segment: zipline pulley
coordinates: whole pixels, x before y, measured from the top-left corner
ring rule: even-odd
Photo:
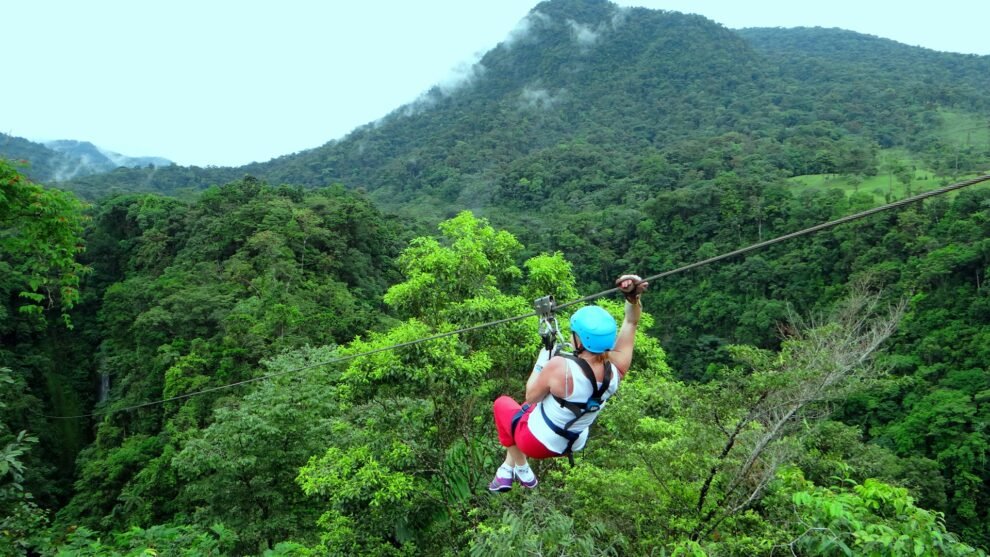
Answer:
[[[543,348],[551,352],[556,344],[561,344],[562,339],[560,335],[558,322],[555,315],[556,303],[553,294],[536,299],[534,302],[534,308],[539,320],[538,333],[541,338]]]

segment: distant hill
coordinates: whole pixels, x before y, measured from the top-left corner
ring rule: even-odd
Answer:
[[[32,142],[26,139],[0,134],[0,156],[13,160],[27,162],[25,173],[36,181],[44,183],[65,181],[94,174],[105,173],[120,167],[162,167],[174,164],[171,160],[160,157],[132,157],[101,149],[89,142],[73,140],[58,140],[41,143]]]
[[[307,151],[237,168],[168,167],[159,169],[127,168],[75,180],[65,185],[91,198],[112,191],[173,191],[219,184],[249,174],[271,182],[315,186],[337,183],[366,190],[383,207],[439,214],[466,207],[475,209],[512,205],[524,209],[545,201],[590,204],[617,199],[631,186],[666,190],[710,178],[729,170],[788,176],[826,172],[877,173],[876,151],[895,146],[934,160],[948,158],[950,147],[935,134],[948,110],[956,119],[985,123],[990,117],[990,57],[941,53],[839,29],[753,29],[734,31],[701,16],[618,6],[603,0],[550,0],[537,5],[514,32],[479,61],[470,79],[453,88],[434,88],[415,101],[341,139]]]
[[[84,162],[93,167],[109,167],[104,172],[119,167],[145,167],[150,166],[159,167],[168,166],[175,163],[165,158],[148,156],[133,157],[110,151],[101,149],[89,142],[70,140],[57,140],[44,143],[51,149],[57,151]]]

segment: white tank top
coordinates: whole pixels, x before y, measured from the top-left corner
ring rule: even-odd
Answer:
[[[562,405],[549,393],[534,409],[528,421],[528,427],[533,436],[549,449],[557,453],[562,453],[567,449],[568,439],[554,432],[543,417],[544,412],[551,422],[561,429],[575,418],[574,413]],[[569,431],[580,432],[580,436],[573,444],[572,451],[578,451],[585,446],[590,425],[594,422],[605,405],[605,401],[616,392],[620,379],[620,374],[613,364],[613,371],[609,386],[604,394],[600,411],[588,412],[570,426]],[[584,404],[592,395],[595,390],[576,362],[565,358],[567,370],[573,381],[573,392],[564,400]]]

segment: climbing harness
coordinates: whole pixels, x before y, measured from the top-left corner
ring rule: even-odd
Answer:
[[[347,361],[387,351],[396,350],[418,344],[521,320],[532,317],[539,317],[546,306],[545,301],[536,311],[442,333],[359,353],[352,354],[305,366],[166,398],[133,405],[121,408],[68,416],[40,415],[49,419],[78,419],[96,417],[163,404],[280,376],[298,373],[306,370]],[[752,245],[644,278],[643,281],[650,282],[753,251],[794,238],[814,233],[875,214],[910,204],[990,180],[990,173],[977,177],[837,219]],[[554,311],[600,298],[622,290],[616,287],[558,305],[549,296],[549,304],[549,308]]]
[[[551,393],[552,398],[562,407],[570,411],[575,416],[562,427],[556,424],[546,413],[544,405],[540,405],[541,414],[545,423],[554,433],[568,441],[566,448],[560,455],[567,456],[570,466],[574,467],[573,445],[579,439],[586,428],[576,431],[570,428],[587,414],[600,411],[606,400],[608,391],[613,377],[613,369],[611,363],[606,361],[604,365],[604,374],[602,382],[598,385],[597,379],[589,363],[583,359],[568,353],[560,353],[559,355],[576,363],[592,387],[592,395],[583,402],[570,401]]]

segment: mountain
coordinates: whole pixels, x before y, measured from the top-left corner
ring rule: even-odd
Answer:
[[[165,167],[175,163],[162,157],[132,157],[101,149],[89,142],[72,140],[59,140],[37,143],[21,138],[0,134],[0,156],[13,160],[23,160],[28,162],[28,166],[24,172],[34,180],[40,182],[57,182],[70,180],[81,177],[108,172],[120,167]]]
[[[454,91],[434,89],[416,103],[400,109],[374,125],[359,129],[341,142],[248,169],[284,182],[290,178],[311,185],[328,178],[350,185],[367,187],[377,199],[393,204],[427,196],[458,204],[496,202],[510,192],[499,190],[499,175],[514,162],[569,142],[586,143],[604,151],[667,146],[697,134],[700,128],[714,135],[731,129],[709,107],[735,95],[752,96],[765,86],[759,62],[752,49],[734,33],[699,16],[621,8],[607,2],[571,2],[557,1],[540,3],[512,36],[483,57],[475,69],[475,77]],[[687,63],[689,57],[704,57],[705,65]]]
[[[81,161],[88,167],[97,168],[106,168],[102,172],[108,171],[118,167],[142,167],[153,166],[157,167],[168,166],[175,163],[165,158],[145,156],[139,157],[132,157],[111,151],[101,149],[89,142],[70,140],[56,140],[47,142],[43,145],[49,148]]]
[[[118,169],[110,173],[78,179],[65,185],[91,198],[112,191],[173,191],[222,183],[249,174],[271,182],[315,186],[337,183],[363,190],[388,209],[406,209],[440,216],[451,208],[524,207],[547,201],[592,205],[614,199],[631,186],[667,189],[714,177],[721,170],[739,170],[744,159],[750,171],[790,176],[827,172],[875,175],[877,150],[898,147],[929,158],[934,167],[948,159],[947,146],[936,132],[951,119],[985,124],[990,108],[985,92],[990,82],[990,57],[941,53],[839,29],[754,29],[734,31],[698,15],[617,6],[603,0],[550,0],[537,5],[508,37],[479,61],[470,78],[454,87],[432,89],[417,100],[343,138],[303,152],[237,168]],[[593,178],[572,171],[591,166],[606,169]]]

